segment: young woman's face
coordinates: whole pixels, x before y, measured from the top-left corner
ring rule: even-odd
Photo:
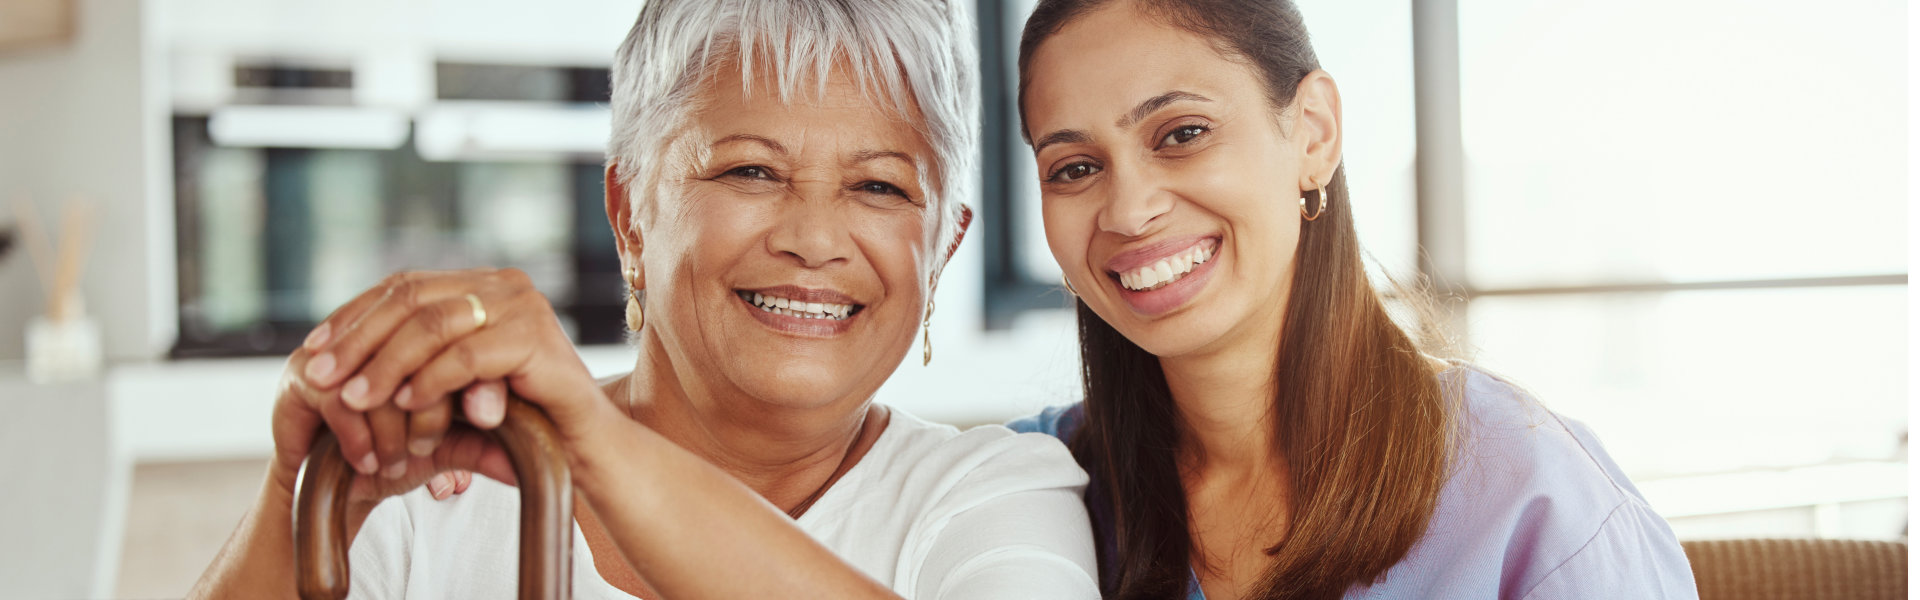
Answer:
[[[1147,351],[1165,357],[1223,349],[1245,335],[1276,336],[1287,299],[1300,227],[1299,197],[1331,177],[1338,154],[1338,100],[1330,79],[1318,70],[1306,80],[1295,104],[1283,112],[1272,106],[1254,69],[1227,58],[1208,40],[1117,3],[1074,20],[1041,45],[1029,61],[1024,107],[1040,177],[1046,233],[1051,250],[1082,300],[1111,325]]]

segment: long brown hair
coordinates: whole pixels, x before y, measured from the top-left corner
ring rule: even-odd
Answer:
[[[1325,187],[1329,207],[1323,217],[1302,224],[1279,349],[1274,402],[1278,439],[1293,480],[1284,482],[1291,504],[1284,540],[1265,550],[1273,558],[1257,596],[1265,598],[1338,598],[1351,584],[1375,582],[1423,536],[1445,480],[1455,417],[1433,369],[1413,339],[1394,322],[1366,275],[1349,201],[1343,166]],[[1103,588],[1109,598],[1184,598],[1192,552],[1186,497],[1178,464],[1179,416],[1158,360],[1077,302],[1085,391],[1085,422],[1069,442],[1079,462],[1097,481],[1088,494],[1089,510],[1113,523],[1111,535],[1100,540]],[[1212,40],[1227,57],[1250,67],[1262,80],[1275,112],[1291,107],[1300,81],[1319,67],[1298,9],[1289,0],[1136,0],[1142,13]],[[1024,28],[1019,55],[1022,105],[1031,60],[1038,47],[1066,24],[1111,0],[1041,0]]]

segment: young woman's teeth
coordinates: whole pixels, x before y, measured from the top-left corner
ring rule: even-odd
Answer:
[[[796,301],[752,292],[740,291],[740,297],[761,310],[776,314],[806,319],[819,319],[842,320],[849,318],[855,307],[853,305]]]
[[[1122,285],[1128,289],[1136,291],[1145,291],[1159,288],[1182,278],[1200,264],[1204,263],[1213,257],[1214,249],[1211,245],[1202,245],[1160,260],[1151,264],[1119,274]]]

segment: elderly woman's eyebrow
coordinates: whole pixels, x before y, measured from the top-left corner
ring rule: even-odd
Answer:
[[[887,150],[863,150],[854,153],[850,162],[852,165],[887,158],[896,159],[910,166],[917,166],[915,159],[910,155],[904,152]]]
[[[717,147],[731,143],[757,143],[778,154],[785,155],[789,153],[786,147],[778,142],[769,138],[751,134],[732,134],[714,141],[709,147]]]

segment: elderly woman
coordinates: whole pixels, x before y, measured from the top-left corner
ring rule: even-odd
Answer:
[[[517,494],[483,478],[459,498],[419,487],[439,472],[464,468],[511,482],[503,455],[476,435],[447,431],[453,401],[481,428],[500,423],[507,389],[544,408],[564,439],[580,500],[573,590],[582,597],[757,598],[761,597],[1096,598],[1090,529],[1078,492],[1086,478],[1058,441],[992,427],[961,432],[873,403],[873,396],[907,351],[929,312],[939,272],[965,228],[963,197],[974,151],[976,98],[969,23],[954,3],[926,0],[878,3],[657,0],[647,4],[616,58],[613,73],[614,132],[605,206],[632,291],[628,317],[639,356],[632,373],[596,382],[581,363],[544,298],[517,272],[488,271],[400,274],[348,303],[320,325],[289,361],[273,422],[277,454],[258,502],[197,587],[195,597],[270,597],[292,591],[290,506],[298,468],[319,426],[330,428],[356,470],[351,558],[355,597],[506,598],[514,589]]]

